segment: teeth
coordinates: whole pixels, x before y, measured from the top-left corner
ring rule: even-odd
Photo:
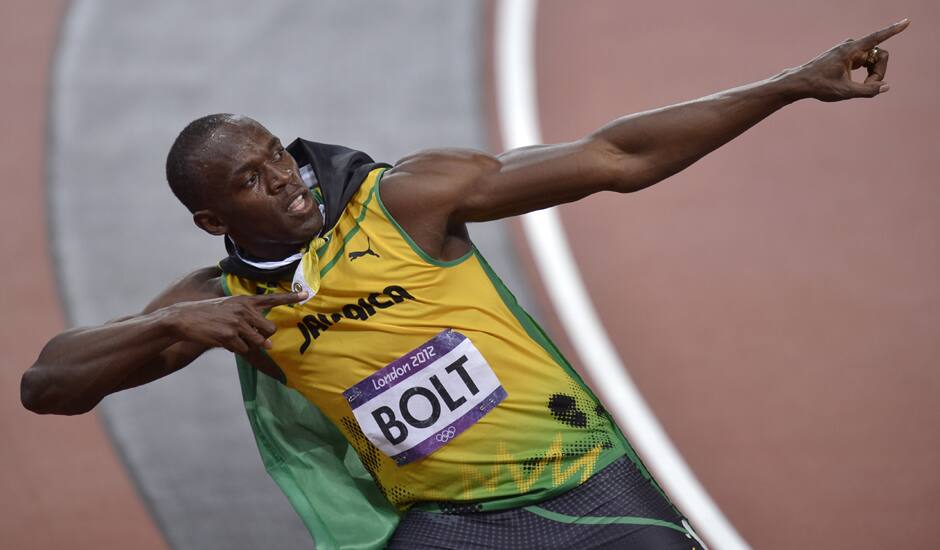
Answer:
[[[304,203],[304,196],[305,195],[301,194],[291,202],[288,208],[289,211],[296,211],[302,208]]]

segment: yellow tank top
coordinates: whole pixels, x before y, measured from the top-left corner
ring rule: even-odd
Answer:
[[[499,509],[537,501],[574,487],[623,454],[635,455],[597,400],[541,330],[523,310],[476,249],[453,261],[436,261],[418,247],[385,209],[380,195],[381,168],[370,173],[317,253],[321,280],[318,294],[303,305],[274,307],[266,316],[279,327],[267,353],[284,374],[287,385],[301,393],[340,429],[391,503],[401,512],[417,503],[437,502],[456,507],[467,505],[480,509]],[[234,295],[289,291],[290,283],[260,283],[225,273],[226,294]]]

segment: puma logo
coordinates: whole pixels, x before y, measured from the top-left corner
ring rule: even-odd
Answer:
[[[367,235],[367,249],[360,251],[353,251],[348,254],[349,260],[352,261],[358,258],[362,257],[366,255],[371,255],[380,258],[380,255],[375,252],[371,249],[371,241]]]

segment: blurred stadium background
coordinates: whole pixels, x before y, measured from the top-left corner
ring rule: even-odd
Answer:
[[[907,16],[912,28],[889,43],[891,92],[876,100],[837,105],[794,104],[686,172],[634,196],[597,196],[559,211],[593,303],[624,364],[692,470],[738,532],[755,548],[929,548],[940,536],[934,513],[940,501],[940,371],[940,196],[939,5],[929,0],[809,2],[636,3],[597,1],[538,3],[534,57],[539,120],[545,142],[573,139],[616,116],[681,101],[760,78],[805,61],[848,36],[858,36]],[[496,1],[435,2],[431,0],[126,2],[115,0],[8,0],[0,5],[4,189],[0,254],[12,265],[2,291],[2,418],[0,532],[8,548],[308,548],[312,544],[302,524],[262,468],[244,413],[231,357],[218,351],[163,381],[107,398],[94,414],[70,418],[31,416],[19,404],[18,379],[50,336],[68,325],[97,323],[138,310],[174,277],[221,258],[222,243],[200,233],[165,185],[162,162],[175,135],[189,120],[211,112],[240,112],[258,119],[286,142],[298,136],[357,147],[388,163],[416,149],[447,145],[501,151],[500,112],[494,88]],[[475,225],[473,238],[516,294],[578,362],[561,322],[565,307],[548,299],[517,221]]]

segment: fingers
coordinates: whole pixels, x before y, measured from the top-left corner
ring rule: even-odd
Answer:
[[[863,81],[867,84],[874,82],[879,82],[883,80],[886,73],[889,55],[888,51],[879,48],[874,64],[868,67],[868,77]]]
[[[887,50],[879,48],[875,51],[874,59],[869,58],[871,51],[879,44],[906,29],[910,23],[910,19],[905,19],[890,26],[870,34],[856,41],[849,45],[850,67],[853,69],[865,66],[869,74],[863,83],[849,82],[849,91],[852,97],[874,97],[889,90],[889,86],[884,81],[887,69],[889,54]]]
[[[226,299],[227,319],[228,329],[221,334],[219,345],[235,353],[243,354],[253,349],[263,348],[270,349],[272,344],[269,338],[276,332],[276,325],[262,314],[261,309],[302,301],[306,298],[305,293],[279,293],[275,294],[231,297]]]
[[[910,20],[906,18],[905,19],[878,31],[870,34],[856,41],[855,44],[862,50],[867,51],[906,29],[910,25]]]
[[[247,322],[243,322],[229,328],[221,333],[220,338],[219,345],[230,351],[240,354],[245,354],[254,349],[263,348],[270,348],[270,341],[263,335],[251,324]]]
[[[292,292],[290,293],[279,293],[258,295],[245,297],[245,300],[258,307],[267,308],[294,303],[298,303],[307,299],[307,292],[300,292],[298,293]]]
[[[250,327],[259,337],[258,341],[256,345],[269,349],[272,345],[269,339],[276,331],[276,325],[272,322],[264,317],[257,311],[251,308],[248,308],[250,312],[245,321]]]
[[[239,334],[242,340],[246,342],[254,348],[258,347],[271,348],[271,343],[268,338],[276,332],[276,325],[265,317],[257,308],[250,304],[245,302],[241,302],[235,318],[235,327]]]
[[[307,292],[298,293],[281,293],[247,296],[240,296],[228,298],[227,307],[235,307],[228,310],[236,315],[229,318],[233,325],[229,334],[225,335],[222,346],[235,353],[243,354],[253,349],[261,348],[270,349],[272,344],[269,338],[276,330],[276,325],[265,317],[260,310],[288,304],[301,302],[307,299]]]
[[[276,332],[276,325],[271,321],[256,313],[256,317],[248,321],[263,337],[268,338]]]
[[[252,347],[242,338],[240,330],[232,330],[232,332],[226,336],[222,342],[220,342],[221,346],[234,353],[241,354],[243,355],[249,352]]]
[[[251,349],[266,347],[267,338],[260,333],[258,331],[253,325],[247,323],[239,327],[238,331],[240,339],[246,343]]]

